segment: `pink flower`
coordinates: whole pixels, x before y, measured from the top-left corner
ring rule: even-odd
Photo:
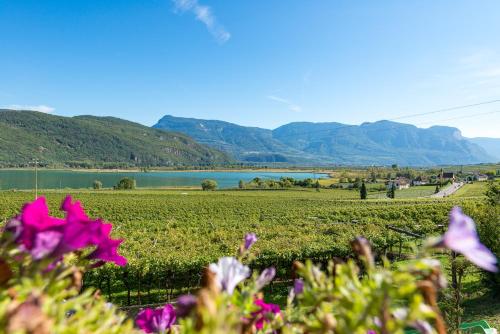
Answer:
[[[12,232],[16,242],[20,244],[22,249],[28,252],[37,260],[43,258],[52,253],[59,244],[61,240],[65,224],[65,220],[49,216],[49,210],[47,206],[45,198],[41,197],[31,203],[27,203],[23,208],[20,216],[11,220],[7,225],[6,229]]]
[[[258,311],[252,313],[252,315],[256,320],[255,324],[257,329],[262,329],[265,323],[271,322],[275,317],[281,313],[279,305],[266,303],[261,299],[255,299],[254,304],[260,308]]]
[[[488,271],[494,272],[498,271],[497,265],[497,260],[494,254],[485,246],[480,241],[476,229],[474,221],[469,216],[465,215],[459,207],[454,207],[450,213],[450,222],[447,231],[437,245],[440,245],[462,254],[473,263],[482,268]]]
[[[176,318],[176,314],[174,309],[172,305],[168,304],[161,308],[153,309],[148,308],[141,311],[137,316],[135,320],[136,325],[143,331],[146,333],[163,333],[175,323]]]
[[[122,243],[123,240],[114,240],[109,238],[105,238],[97,244],[97,249],[89,255],[88,259],[94,259],[101,260],[105,262],[113,262],[119,266],[126,266],[127,262],[126,258],[118,254],[117,250],[118,246]]]
[[[113,262],[120,266],[126,266],[127,260],[118,254],[117,249],[123,240],[110,239],[110,235],[113,225],[104,223],[100,220],[93,220],[89,219],[78,201],[72,203],[70,196],[67,196],[60,208],[67,212],[66,219],[68,224],[63,237],[63,245],[76,249],[83,248],[92,245],[98,246],[89,256],[89,259],[95,259],[107,262]]]
[[[62,204],[61,209],[67,212],[64,220],[50,216],[45,198],[41,197],[33,202],[25,205],[19,217],[13,219],[6,225],[6,230],[11,233],[16,243],[20,244],[21,249],[30,253],[36,261],[48,257],[59,260],[64,254],[91,246],[97,247],[90,258],[110,262],[114,262],[119,265],[126,265],[126,259],[117,254],[117,247],[123,240],[112,240],[110,236],[112,225],[104,223],[100,220],[91,220],[86,214],[78,201],[73,203],[71,197],[67,196]]]

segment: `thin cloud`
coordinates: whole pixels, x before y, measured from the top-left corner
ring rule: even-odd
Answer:
[[[55,108],[49,106],[43,105],[9,105],[4,107],[5,109],[16,110],[23,110],[36,111],[44,113],[51,113],[55,111]]]
[[[273,95],[268,95],[267,98],[273,101],[275,101],[283,104],[287,106],[290,111],[297,112],[301,112],[302,110],[302,108],[298,105],[287,99]]]
[[[222,44],[226,42],[231,38],[231,34],[220,24],[218,22],[212,10],[209,6],[199,4],[198,0],[172,0],[174,4],[176,13],[190,12],[195,15],[196,19],[201,22],[205,25],[207,29],[218,42]]]

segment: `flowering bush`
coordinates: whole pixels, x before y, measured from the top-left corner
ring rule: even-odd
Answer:
[[[439,262],[429,257],[433,248],[445,247],[461,253],[469,260],[485,270],[497,271],[496,257],[479,242],[474,222],[455,207],[450,214],[449,229],[442,237],[429,241],[416,258],[394,268],[385,260],[377,266],[369,242],[363,238],[356,238],[351,245],[356,257],[343,262],[331,260],[324,268],[309,261],[294,264],[295,278],[284,307],[270,303],[262,289],[274,279],[276,271],[273,267],[253,273],[248,265],[253,259],[250,251],[257,238],[256,234],[248,233],[235,257],[223,257],[205,269],[201,288],[196,295],[185,295],[178,298],[176,305],[168,304],[160,308],[142,310],[135,320],[136,329],[132,329],[132,323],[113,306],[105,302],[91,289],[81,290],[82,272],[110,262],[123,267],[128,262],[116,252],[121,241],[110,238],[112,226],[99,219],[93,220],[88,217],[79,203],[67,197],[60,207],[65,213],[64,219],[50,216],[45,200],[41,198],[24,206],[20,214],[7,222],[0,239],[0,333],[132,333],[136,331],[152,333],[400,333],[411,327],[423,333],[446,333],[446,327],[437,304],[437,291],[446,285]]]

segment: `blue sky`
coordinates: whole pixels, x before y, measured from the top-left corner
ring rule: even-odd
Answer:
[[[271,128],[293,121],[333,121],[355,124],[467,104],[500,99],[500,2],[495,0],[474,1],[418,0],[411,1],[269,0],[264,1],[222,0],[71,0],[0,0],[0,106],[17,108],[25,106],[64,116],[85,114],[118,116],[152,126],[162,115],[219,119],[249,125]],[[440,124],[460,127],[465,136],[500,136],[500,102],[472,108],[451,111],[400,120],[423,127]]]

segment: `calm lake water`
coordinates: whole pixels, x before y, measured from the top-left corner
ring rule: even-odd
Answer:
[[[278,180],[282,177],[292,177],[296,179],[315,178],[329,177],[326,174],[312,173],[276,172],[200,172],[91,172],[87,172],[56,170],[38,170],[38,187],[42,189],[84,188],[88,188],[92,187],[93,181],[98,180],[102,182],[104,187],[113,187],[122,177],[129,177],[135,179],[138,187],[163,187],[200,186],[203,179],[212,179],[216,180],[220,188],[230,188],[237,187],[239,180],[249,181],[256,177],[264,179],[271,179]],[[35,185],[35,174],[33,170],[0,170],[0,189],[33,189]]]

